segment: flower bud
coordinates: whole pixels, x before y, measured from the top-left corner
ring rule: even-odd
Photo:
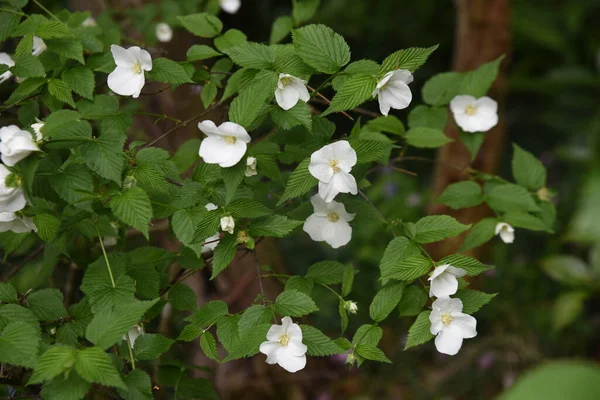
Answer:
[[[257,175],[257,159],[254,157],[248,157],[246,161],[246,165],[245,176],[249,177]]]
[[[356,314],[358,310],[358,306],[356,302],[348,300],[344,302],[344,307],[348,312],[352,314]]]
[[[235,222],[232,216],[225,216],[220,219],[221,230],[229,233],[232,234],[234,233],[235,223]]]

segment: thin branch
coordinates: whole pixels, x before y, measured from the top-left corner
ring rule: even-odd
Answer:
[[[114,288],[116,288],[116,285],[112,271],[112,270],[105,248],[102,237],[101,236],[98,227],[98,225],[95,225],[96,230],[99,240],[103,254],[107,267],[112,286]]]
[[[323,100],[329,105],[331,104],[331,101],[328,99],[315,89],[310,86],[307,85],[308,88],[313,91],[313,95],[314,94]],[[340,113],[352,121],[354,121],[354,118],[352,117],[344,111],[340,111],[342,112]]]
[[[171,117],[163,113],[163,114],[150,113],[148,112],[139,111],[134,113],[134,114],[139,115],[152,116],[157,118],[157,121],[162,120],[169,120],[174,122],[178,124],[182,122],[181,120],[173,117]]]
[[[169,85],[155,92],[145,93],[140,93],[140,95],[144,96],[148,96],[155,95],[159,94],[171,88],[171,85]]]
[[[260,291],[263,298],[263,304],[264,302],[264,297],[265,297],[263,284],[260,269],[260,265],[256,249],[254,251],[254,255],[256,267],[256,269],[259,285]]]
[[[15,266],[3,280],[3,282],[6,282],[19,272],[21,268],[23,268],[27,263],[31,261],[38,255],[39,255],[44,248],[43,244],[42,246],[41,246],[33,252],[28,255],[21,263]]]
[[[389,223],[388,219],[385,216],[371,201],[367,196],[362,190],[358,190],[358,192],[377,213],[384,222]],[[394,237],[397,237],[395,233],[392,228],[392,233]]]

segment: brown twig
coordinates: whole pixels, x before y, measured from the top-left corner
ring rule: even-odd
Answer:
[[[3,282],[6,282],[20,271],[20,269],[24,267],[27,263],[34,259],[35,257],[41,253],[44,248],[43,244],[42,246],[38,247],[36,250],[31,253],[19,264],[15,266],[3,280]]]
[[[308,88],[313,91],[313,95],[314,94],[323,100],[329,105],[331,104],[331,101],[315,89],[310,86],[307,85],[307,89]],[[341,111],[342,116],[343,115],[352,121],[354,121],[354,118],[352,117],[344,111]]]

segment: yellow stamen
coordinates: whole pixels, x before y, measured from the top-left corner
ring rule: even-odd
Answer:
[[[329,212],[331,213],[328,213],[327,217],[330,222],[337,222],[340,218],[338,214],[334,212]]]
[[[225,136],[224,141],[229,144],[233,144],[236,143],[237,139],[236,137],[232,136]]]
[[[141,74],[142,72],[142,65],[138,62],[139,63],[135,63],[132,68],[134,73],[137,74]]]
[[[329,164],[332,169],[333,169],[334,173],[336,173],[340,171],[339,165],[339,161],[337,160],[331,160]]]
[[[450,314],[444,313],[441,316],[441,320],[444,325],[444,326],[448,326],[453,321],[453,317]]]
[[[281,345],[281,346],[285,347],[289,344],[290,338],[288,334],[282,334],[284,335],[280,336],[279,342]]]
[[[283,77],[279,79],[281,80],[280,81],[283,86],[285,86],[289,85],[293,83],[293,79],[289,77]]]
[[[472,116],[476,114],[477,110],[477,108],[472,105],[468,105],[465,109],[464,111],[466,115]]]

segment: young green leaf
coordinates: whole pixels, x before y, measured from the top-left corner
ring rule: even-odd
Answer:
[[[137,359],[142,360],[154,360],[162,354],[168,351],[174,342],[173,340],[169,339],[162,335],[158,334],[148,334],[146,333],[136,338],[134,346],[134,353]]]
[[[152,217],[152,207],[148,196],[144,190],[138,187],[123,190],[121,193],[111,199],[109,205],[115,216],[125,223],[137,229],[144,234],[145,237],[148,238],[148,225]]]
[[[97,383],[106,386],[127,389],[119,373],[108,354],[98,347],[89,347],[78,351],[75,363],[75,369],[82,378],[91,383]]]
[[[0,362],[28,368],[35,368],[38,357],[38,352],[40,337],[39,329],[33,324],[22,321],[17,321],[8,324],[2,331],[0,335]]]
[[[310,356],[315,356],[319,357],[328,356],[336,354],[341,354],[345,353],[345,350],[316,328],[308,325],[300,325],[303,336],[303,343],[308,347],[307,354]]]
[[[200,346],[203,353],[209,358],[218,362],[219,360],[216,341],[214,337],[210,332],[206,331],[201,335],[200,340]]]
[[[428,216],[421,219],[415,225],[416,232],[414,238],[415,241],[419,243],[429,243],[439,241],[459,234],[468,229],[472,225],[465,225],[460,223],[452,217],[445,215],[435,215],[433,216]]]
[[[171,288],[168,293],[168,298],[171,303],[175,309],[184,311],[191,311],[196,309],[197,297],[193,290],[188,286],[182,283],[178,283]]]
[[[283,195],[277,204],[278,206],[282,204],[286,201],[300,196],[309,192],[318,183],[317,179],[312,176],[308,170],[308,166],[310,162],[310,158],[306,158],[301,162],[288,178],[285,190]]]
[[[197,36],[207,38],[211,38],[216,36],[221,32],[223,25],[219,18],[213,15],[206,13],[200,13],[196,14],[192,14],[184,16],[179,16],[177,17],[182,24],[188,31]]]
[[[227,234],[222,240],[220,240],[217,246],[214,251],[213,260],[213,270],[210,280],[214,279],[217,275],[230,265],[234,258],[237,252],[238,242],[236,236],[231,234]]]
[[[422,311],[417,317],[417,318],[413,324],[409,329],[407,342],[405,346],[405,350],[412,347],[423,344],[430,340],[435,336],[430,333],[430,329],[431,323],[429,317],[431,311]]]
[[[277,298],[275,302],[274,310],[278,313],[284,316],[299,317],[318,311],[318,308],[310,297],[304,293],[293,290],[285,290]]]
[[[484,272],[493,268],[493,266],[484,264],[472,257],[467,256],[460,254],[453,254],[455,255],[450,255],[443,258],[439,261],[439,265],[449,264],[455,267],[460,268],[465,270],[469,276],[476,276]]]
[[[465,181],[452,184],[448,186],[436,201],[438,203],[444,204],[454,209],[458,209],[477,206],[483,202],[484,198],[483,199],[482,189],[480,185],[473,181]]]
[[[439,45],[435,45],[427,48],[411,48],[400,50],[391,54],[383,61],[380,73],[384,74],[388,72],[403,69],[409,70],[410,72],[414,72],[424,64],[432,53],[437,49]]]
[[[377,83],[376,79],[372,76],[368,75],[355,75],[350,77],[332,99],[330,105],[322,114],[322,116],[337,112],[353,109],[364,102],[373,98],[372,95]]]
[[[455,297],[461,300],[463,304],[463,313],[472,314],[478,311],[482,306],[486,304],[493,299],[496,295],[496,293],[492,294],[481,292],[476,290],[466,289],[462,289],[457,291]]]
[[[372,319],[376,322],[381,322],[396,308],[403,295],[404,283],[399,283],[395,282],[387,285],[381,289],[379,291],[374,297],[369,309],[371,319]]]
[[[399,315],[400,317],[407,316],[415,316],[420,313],[427,302],[428,298],[428,294],[423,288],[416,285],[412,285],[404,288],[403,294],[401,299],[398,305]]]
[[[298,54],[306,63],[320,72],[331,74],[335,73],[350,61],[350,50],[343,37],[336,33],[330,28],[323,25],[309,25],[302,28],[294,30],[292,34],[294,45]]]
[[[487,242],[492,239],[495,235],[495,227],[499,221],[495,218],[485,218],[475,224],[465,237],[465,239],[459,251],[463,252],[472,248],[477,247]]]
[[[512,172],[517,183],[531,190],[536,190],[544,186],[546,182],[546,170],[542,163],[530,153],[524,150],[516,144],[513,144],[514,154],[512,160]]]

